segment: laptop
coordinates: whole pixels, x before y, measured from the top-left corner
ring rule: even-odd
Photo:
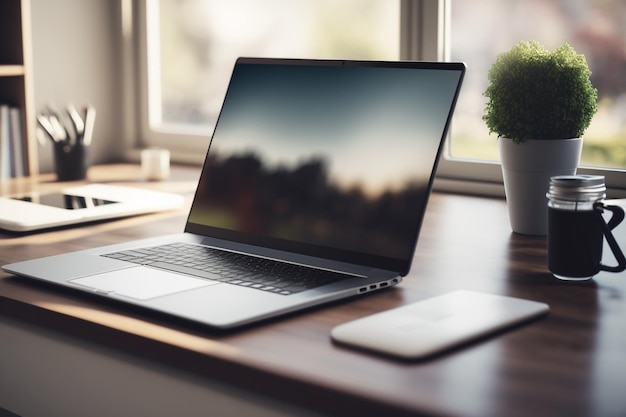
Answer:
[[[465,71],[463,63],[391,62],[239,58],[235,64],[184,230],[178,234],[130,242],[5,265],[4,270],[17,275],[56,284],[222,329],[233,328],[344,298],[362,295],[396,286],[409,271],[442,147]]]

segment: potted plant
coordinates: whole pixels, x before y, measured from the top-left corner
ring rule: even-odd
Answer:
[[[488,99],[483,117],[490,131],[498,136],[504,183],[511,226],[514,232],[532,235],[547,235],[547,205],[546,194],[551,176],[575,174],[579,163],[582,146],[582,137],[597,109],[597,91],[591,83],[589,69],[584,55],[576,53],[570,45],[563,43],[557,50],[549,51],[538,42],[533,40],[520,42],[497,57],[488,74],[489,84],[483,95]]]

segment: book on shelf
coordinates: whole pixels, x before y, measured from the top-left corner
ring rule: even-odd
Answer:
[[[10,118],[10,109],[8,105],[0,105],[0,180],[11,178],[11,151],[10,130],[10,126],[9,122]]]
[[[27,151],[25,147],[25,139],[22,127],[22,113],[20,109],[16,107],[12,107],[3,103],[0,107],[0,179],[6,179],[25,176],[27,174],[26,167],[27,167],[26,160]]]

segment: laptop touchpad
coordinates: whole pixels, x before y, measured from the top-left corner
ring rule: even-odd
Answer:
[[[218,284],[220,282],[186,276],[145,267],[133,267],[125,269],[113,271],[71,280],[70,282],[91,288],[100,293],[115,294],[129,297],[141,300],[145,300],[210,285]]]

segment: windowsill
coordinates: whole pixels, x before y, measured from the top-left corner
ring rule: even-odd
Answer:
[[[444,174],[436,176],[433,186],[433,190],[441,192],[501,198],[505,198],[505,192],[503,182],[485,180],[452,178]],[[582,167],[579,171],[580,174],[588,174],[605,175],[607,178],[608,192],[608,198],[626,198],[626,189],[619,188],[614,186],[615,180],[613,177],[625,174],[622,172],[601,170]],[[206,152],[194,152],[177,149],[170,149],[171,157],[171,162],[175,164],[196,165],[201,166],[205,158]],[[141,161],[140,148],[132,148],[127,151],[125,155],[126,161],[138,163]]]
[[[170,159],[173,164],[197,165],[201,166],[203,163],[207,152],[187,152],[180,150],[170,149]],[[139,163],[141,160],[141,152],[142,148],[133,148],[126,151],[125,156],[126,161]],[[155,146],[149,146],[145,148],[160,148]]]
[[[433,189],[435,191],[460,194],[465,194],[489,197],[495,197],[504,198],[504,187],[502,183],[474,181],[445,178],[436,177],[434,182]]]

